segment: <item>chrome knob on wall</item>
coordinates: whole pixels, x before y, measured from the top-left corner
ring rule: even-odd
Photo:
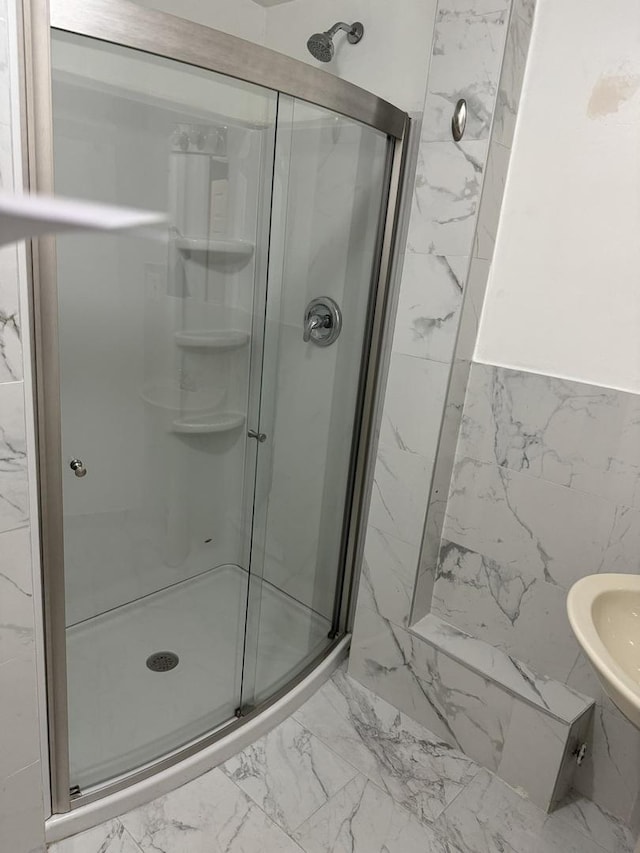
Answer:
[[[454,141],[459,142],[462,138],[466,127],[467,111],[467,105],[465,99],[460,98],[457,102],[454,111],[451,124],[452,128],[452,134]]]
[[[82,461],[76,458],[71,460],[70,465],[71,470],[73,470],[76,477],[80,478],[84,477],[88,473]]]
[[[310,301],[305,310],[303,338],[305,342],[312,342],[319,346],[329,346],[335,341],[341,332],[342,324],[342,318],[340,309],[336,302],[329,297],[319,297]]]

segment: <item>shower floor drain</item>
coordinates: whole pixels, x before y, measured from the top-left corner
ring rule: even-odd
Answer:
[[[175,653],[167,651],[160,651],[149,656],[146,661],[146,666],[151,670],[155,672],[165,672],[171,670],[177,666],[179,662],[179,657]]]

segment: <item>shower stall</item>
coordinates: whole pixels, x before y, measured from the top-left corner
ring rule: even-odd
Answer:
[[[29,140],[32,188],[56,194],[167,212],[168,226],[162,236],[88,235],[39,240],[33,247],[33,294],[53,811],[68,811],[149,776],[225,736],[289,691],[349,634],[352,589],[368,487],[368,454],[408,120],[403,112],[345,81],[247,42],[120,0],[50,0],[34,0],[26,32],[33,70]]]

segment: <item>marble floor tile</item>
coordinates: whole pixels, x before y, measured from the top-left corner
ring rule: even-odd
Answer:
[[[296,714],[235,759],[151,803],[89,831],[49,846],[49,853],[632,853],[634,842],[628,829],[618,820],[577,794],[550,816],[489,772],[437,741],[431,733],[338,671]],[[289,827],[290,835],[275,823],[271,815]],[[301,726],[302,720],[315,737]]]
[[[468,853],[493,853],[497,851],[514,850],[518,853],[603,853],[603,848],[572,825],[548,815],[488,771],[482,770],[465,790],[437,821],[434,828],[441,836]]]
[[[122,822],[143,853],[244,853],[276,853],[301,853],[298,845],[285,833],[247,796],[220,770],[216,769],[161,798],[129,813],[122,818]]]
[[[593,802],[575,793],[570,794],[554,813],[551,820],[564,822],[591,838],[599,844],[609,853],[631,853],[634,849],[634,840],[633,833],[621,820],[610,814]]]
[[[400,806],[388,795],[362,776],[358,776],[306,821],[295,834],[296,839],[307,853],[453,853],[455,848],[450,847],[431,830]]]
[[[294,716],[303,725],[331,746],[340,755],[356,767],[373,782],[392,796],[394,800],[423,821],[434,821],[477,773],[479,768],[473,761],[444,743],[389,704],[375,696],[339,670]]]
[[[84,832],[50,846],[49,853],[140,853],[140,848],[133,840],[120,821],[116,819],[107,822]]]
[[[291,718],[223,765],[223,771],[277,823],[288,832],[295,830],[302,822],[326,803],[328,799],[356,776],[357,772],[354,767],[346,763],[317,738]]]
[[[349,673],[355,680],[397,707],[420,726],[485,767],[496,770],[500,761],[514,700],[506,691],[435,649],[408,631],[393,624],[376,613],[360,608],[354,627]]]

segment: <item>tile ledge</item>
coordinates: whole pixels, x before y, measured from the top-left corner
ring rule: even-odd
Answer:
[[[489,643],[467,634],[433,614],[428,614],[408,629],[412,634],[459,663],[500,686],[517,698],[569,726],[594,704],[594,699],[580,694],[558,681],[537,675],[527,666]]]

